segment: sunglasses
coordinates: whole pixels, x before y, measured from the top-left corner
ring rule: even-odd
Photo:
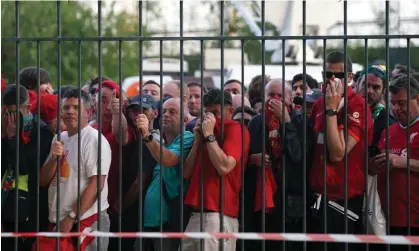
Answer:
[[[325,75],[327,76],[325,77],[329,79],[332,78],[334,76],[335,78],[342,79],[345,77],[345,73],[343,72],[331,72],[327,71]]]

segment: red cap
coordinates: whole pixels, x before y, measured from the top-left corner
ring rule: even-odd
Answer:
[[[31,105],[31,109],[29,110],[33,113],[36,113],[37,111],[37,93],[35,91],[31,90],[27,90],[28,92],[29,98],[29,102]]]
[[[120,96],[119,84],[118,86],[118,84],[110,80],[104,80],[102,83],[102,87],[106,87],[112,90],[116,90],[116,95],[118,99]]]
[[[58,98],[56,95],[48,94],[42,94],[40,98],[40,118],[46,123],[48,123],[57,118],[58,104]]]
[[[2,77],[1,80],[1,92],[3,92],[3,91],[7,86],[5,81]]]

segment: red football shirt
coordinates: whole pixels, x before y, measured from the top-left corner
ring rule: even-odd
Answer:
[[[371,143],[373,134],[373,121],[370,109],[367,109],[368,114],[365,114],[365,99],[358,94],[354,93],[351,87],[347,87],[348,98],[347,102],[348,106],[347,112],[348,116],[348,134],[352,136],[358,142],[350,152],[347,157],[348,165],[348,199],[358,195],[362,195],[365,189],[365,143],[364,132],[365,120],[367,117],[369,126],[368,135],[369,144]],[[323,134],[323,121],[324,101],[322,97],[314,104],[312,117],[317,133],[317,138],[313,158],[313,164],[310,173],[310,184],[312,189],[318,193],[323,193],[324,185],[324,160],[325,156],[323,148],[323,144],[326,140]],[[344,159],[337,163],[333,163],[327,160],[326,169],[327,174],[326,177],[327,195],[329,199],[334,200],[344,199],[344,178]],[[344,114],[345,106],[338,113],[337,117],[339,129],[344,130]]]
[[[407,169],[391,169],[389,182],[390,190],[390,225],[397,227],[408,227],[408,217],[407,213],[408,199],[407,193],[408,189],[407,184]],[[407,139],[406,128],[401,127],[399,123],[395,123],[389,127],[389,153],[407,157]],[[410,171],[410,221],[412,227],[419,227],[419,173]],[[419,160],[419,122],[417,122],[410,127],[410,135],[409,139],[410,145],[410,159]],[[385,169],[378,174],[378,185],[377,187],[384,212],[386,212],[386,174]],[[384,130],[378,145],[382,152],[385,152],[386,146],[386,134]]]
[[[244,165],[246,167],[250,144],[250,136],[247,128],[244,128],[244,139],[242,142],[242,132],[240,123],[228,119],[224,123],[224,142],[222,149],[227,156],[233,157],[236,161],[236,165],[229,174],[224,176],[224,215],[237,218],[239,214],[239,195],[242,183],[241,176],[242,168],[242,145],[244,148]],[[203,154],[203,170],[204,174],[203,187],[204,201],[203,208],[215,212],[220,212],[220,177],[209,157],[206,144],[204,148],[197,157],[194,167],[190,182],[185,198],[185,204],[198,208],[200,208],[200,186],[201,158],[200,154]],[[220,124],[217,122],[214,132],[215,137],[220,141]]]

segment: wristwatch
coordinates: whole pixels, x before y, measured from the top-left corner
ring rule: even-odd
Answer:
[[[330,109],[326,110],[326,115],[329,116],[333,116],[337,115],[337,111],[335,110]]]
[[[153,140],[153,136],[150,132],[147,136],[143,137],[143,141],[147,143],[151,142]]]
[[[209,135],[209,136],[204,138],[204,142],[206,143],[207,142],[215,142],[216,140],[215,136],[213,135]]]
[[[68,214],[68,218],[69,217],[75,222],[77,222],[77,216],[74,211],[72,211]]]

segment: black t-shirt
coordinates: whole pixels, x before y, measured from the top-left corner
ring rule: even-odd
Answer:
[[[123,148],[123,193],[126,193],[130,188],[132,184],[135,180],[139,171],[139,151],[138,134],[138,130],[131,128],[129,129],[136,133],[132,140]],[[145,143],[143,141],[142,150],[142,173],[152,173],[157,162],[151,154]],[[160,140],[160,135],[158,130],[153,130],[149,132],[157,139]]]
[[[386,129],[386,122],[387,118],[386,113],[386,108],[382,109],[377,118],[374,122],[374,129],[372,145],[377,145],[379,141],[383,130]],[[389,126],[395,123],[396,122],[392,116],[389,116]]]

